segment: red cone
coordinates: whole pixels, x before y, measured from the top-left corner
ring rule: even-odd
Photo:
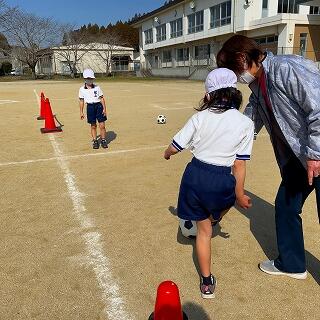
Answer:
[[[47,99],[49,98],[45,99],[45,128],[41,128],[41,133],[60,132],[62,131],[61,127],[56,127],[52,111],[49,99]]]
[[[154,313],[150,316],[149,320],[188,320],[187,316],[183,313],[180,300],[179,291],[178,287],[174,282],[170,281],[165,281],[160,284],[157,291],[157,295]]]
[[[37,120],[44,120],[45,118],[45,97],[43,92],[41,92],[40,101],[40,114],[38,118],[37,116]]]

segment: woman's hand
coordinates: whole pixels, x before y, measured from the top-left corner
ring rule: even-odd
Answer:
[[[313,178],[315,178],[319,177],[320,173],[320,160],[315,160],[309,159],[308,158],[307,163],[308,180],[310,187],[313,183]]]

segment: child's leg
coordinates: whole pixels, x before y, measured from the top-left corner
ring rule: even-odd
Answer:
[[[93,140],[97,140],[97,125],[95,124],[91,124],[91,133]]]
[[[202,221],[197,221],[197,228],[196,247],[198,260],[200,268],[201,274],[204,277],[209,277],[211,274],[211,246],[212,230],[212,226],[211,221],[209,218]]]
[[[101,122],[99,123],[100,133],[101,139],[106,139],[106,135],[105,122]]]

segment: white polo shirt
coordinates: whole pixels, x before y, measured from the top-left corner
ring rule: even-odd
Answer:
[[[254,135],[254,125],[252,120],[245,116],[237,110],[233,109],[220,113],[216,113],[207,109],[193,115],[182,129],[174,136],[172,144],[178,151],[188,148],[198,160],[214,165],[231,167],[236,159],[243,160],[249,160],[251,155]]]
[[[92,88],[86,88],[84,84],[79,90],[79,99],[84,99],[84,102],[87,103],[87,104],[100,102],[100,99],[103,95],[103,93],[100,87],[96,85]]]

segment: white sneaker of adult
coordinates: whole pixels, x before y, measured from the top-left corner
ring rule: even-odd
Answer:
[[[268,260],[259,264],[259,268],[264,272],[271,275],[278,275],[287,276],[296,279],[303,280],[307,278],[307,271],[306,271],[302,273],[289,273],[278,270],[274,265],[274,260]]]

